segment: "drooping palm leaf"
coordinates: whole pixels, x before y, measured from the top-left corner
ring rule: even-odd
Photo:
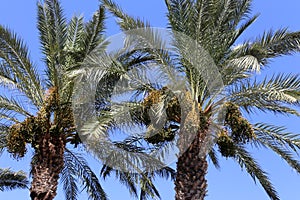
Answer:
[[[244,148],[244,147],[239,146],[235,146],[235,154],[234,159],[238,162],[241,167],[241,168],[245,168],[248,174],[252,177],[254,181],[258,180],[270,198],[270,199],[274,200],[278,200],[280,199],[275,189],[269,179],[266,173],[261,168],[258,164],[252,157]]]
[[[269,124],[263,123],[257,123],[253,125],[255,134],[257,135],[257,140],[258,140],[264,144],[269,144],[284,147],[290,147],[296,154],[300,147],[300,135],[286,131],[286,128],[281,126],[277,126]]]
[[[66,196],[70,199],[75,199],[78,189],[76,185],[77,177],[83,185],[84,189],[86,189],[89,194],[89,199],[99,200],[103,200],[107,199],[107,196],[102,187],[97,177],[91,169],[85,159],[78,154],[76,154],[67,149],[66,148],[64,159],[65,157],[65,168],[68,172],[71,177],[67,177],[68,174],[64,174],[63,179],[64,187],[68,189],[66,192],[71,192],[70,194],[66,194]],[[67,184],[72,184],[70,185]]]
[[[35,106],[40,106],[42,101],[42,95],[43,95],[40,77],[37,73],[37,69],[31,61],[29,57],[28,49],[21,39],[14,33],[8,29],[0,25],[0,51],[1,71],[0,69],[1,85],[4,86],[11,85],[22,93],[26,95],[26,97],[30,99]]]

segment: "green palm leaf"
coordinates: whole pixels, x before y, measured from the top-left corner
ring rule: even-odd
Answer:
[[[271,183],[266,173],[262,170],[258,164],[252,157],[243,147],[239,146],[235,146],[235,154],[234,159],[238,162],[241,167],[241,168],[245,168],[248,174],[252,177],[254,181],[258,180],[270,198],[270,199],[274,200],[278,200],[281,198],[279,198],[275,189]]]
[[[1,61],[0,68],[0,84],[5,86],[10,85],[17,89],[22,93],[26,95],[35,105],[40,106],[42,101],[42,88],[39,76],[37,73],[37,70],[32,62],[30,61],[27,47],[24,45],[22,40],[18,38],[15,34],[8,29],[0,26],[0,57]]]
[[[290,32],[286,29],[281,29],[276,31],[271,30],[264,33],[261,37],[257,37],[255,41],[253,42],[248,41],[237,47],[232,51],[230,57],[233,58],[239,58],[247,55],[255,57],[260,65],[264,65],[268,64],[269,59],[272,58],[284,55],[288,55],[299,51],[300,36],[300,32]],[[257,69],[258,72],[261,69]]]
[[[269,80],[267,77],[262,81],[260,82],[254,79],[254,81],[249,79],[244,81],[240,84],[232,88],[230,92],[231,94],[229,98],[234,102],[243,108],[247,111],[251,111],[252,108],[255,107],[263,111],[268,110],[272,111],[275,113],[290,114],[299,115],[298,111],[289,105],[299,105],[300,93],[299,94],[300,86],[300,80],[298,75],[286,74],[288,75],[280,74],[276,76],[272,76]]]
[[[42,51],[45,56],[45,62],[47,63],[47,67],[46,71],[49,79],[47,85],[52,86],[61,87],[62,84],[60,78],[62,74],[62,70],[64,62],[65,56],[63,50],[66,42],[67,30],[66,21],[63,15],[63,11],[58,1],[56,0],[45,0],[43,4],[40,1],[37,5],[38,9],[38,28],[42,47]]]
[[[287,132],[285,127],[262,123],[258,123],[253,125],[254,131],[256,135],[258,140],[264,144],[269,144],[279,146],[287,146],[294,150],[295,154],[300,148],[300,135],[295,133]]]
[[[24,189],[28,188],[27,185],[28,185],[28,181],[26,175],[23,171],[15,172],[14,172],[9,169],[0,169],[0,191],[18,189],[16,188]]]
[[[89,194],[89,199],[99,200],[103,200],[107,199],[107,197],[97,177],[88,165],[88,164],[85,159],[78,154],[76,154],[67,149],[66,148],[64,159],[65,157],[65,169],[74,177],[79,178],[79,179]],[[64,187],[68,188],[70,192],[73,192],[70,194],[66,195],[70,200],[71,198],[76,197],[77,189],[74,182],[76,179],[69,178],[64,175],[64,182],[65,186]],[[71,185],[67,186],[68,183],[71,183]]]
[[[83,39],[84,44],[84,48],[83,53],[84,57],[85,57],[95,49],[100,43],[104,41],[103,35],[102,34],[105,29],[104,19],[105,20],[106,19],[105,10],[103,6],[100,6],[98,10],[94,15],[91,21],[88,22],[85,27],[84,40]]]

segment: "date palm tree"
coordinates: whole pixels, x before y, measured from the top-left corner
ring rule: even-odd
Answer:
[[[156,68],[148,68],[148,74],[152,70],[157,70],[157,65],[162,65],[163,72],[168,74],[168,69],[173,69],[186,78],[183,84],[188,86],[182,96],[170,95],[170,88],[149,81],[144,84],[142,78],[145,72],[132,74],[131,81],[139,82],[140,87],[136,88],[135,99],[136,110],[130,112],[133,119],[141,127],[146,127],[148,131],[153,124],[147,111],[159,121],[162,114],[161,110],[166,110],[166,122],[161,130],[154,135],[145,134],[141,136],[128,139],[122,143],[134,145],[138,141],[142,144],[153,145],[157,148],[162,148],[177,139],[178,156],[175,185],[176,200],[204,199],[207,193],[207,184],[206,175],[208,166],[207,159],[211,159],[213,164],[218,167],[217,151],[224,157],[230,158],[237,162],[254,180],[259,182],[271,199],[278,200],[279,196],[265,172],[247,149],[251,147],[259,148],[267,147],[277,154],[300,174],[300,164],[293,154],[299,152],[300,144],[300,136],[286,131],[283,127],[261,122],[251,123],[244,117],[244,113],[252,113],[258,111],[297,116],[300,114],[297,110],[300,97],[300,77],[296,74],[275,74],[262,79],[255,76],[259,72],[266,69],[272,59],[280,56],[292,54],[300,51],[300,32],[291,32],[285,29],[267,31],[254,39],[237,44],[238,40],[243,32],[257,19],[258,15],[250,16],[252,0],[165,0],[168,12],[169,30],[174,33],[173,46],[177,55],[169,54],[163,42],[163,37],[150,29],[149,23],[127,15],[117,4],[110,0],[101,0],[106,8],[118,18],[118,23],[125,34],[136,29],[143,30],[135,32],[136,38],[147,47],[162,47],[158,49],[149,48],[137,50],[141,45],[135,48],[136,58],[142,58],[155,64]],[[200,72],[202,62],[195,62],[188,55],[195,47],[204,49],[213,61],[218,73],[213,75],[221,76],[222,84],[222,94],[226,93],[226,98],[218,99],[211,91],[210,84],[214,84],[213,78],[206,80]],[[214,116],[217,109],[224,111],[222,124],[218,122]],[[178,33],[184,35],[195,43],[181,41],[182,37],[178,37]],[[126,68],[118,65],[113,69],[119,68],[119,78]],[[156,113],[149,109],[154,106],[161,106]],[[184,145],[186,139],[190,140],[189,146]],[[111,116],[120,113],[115,111],[108,114]],[[196,59],[203,55],[196,55]]]
[[[37,4],[38,12],[38,27],[41,44],[41,50],[44,55],[45,76],[41,76],[37,71],[42,69],[31,61],[27,47],[21,39],[13,32],[7,28],[0,26],[0,80],[2,88],[1,101],[1,125],[4,131],[1,136],[5,135],[5,147],[16,159],[24,156],[28,148],[27,144],[30,144],[34,151],[31,163],[31,172],[32,178],[30,190],[30,197],[35,200],[52,199],[56,196],[58,182],[60,175],[66,194],[66,199],[76,199],[79,190],[77,184],[76,176],[80,179],[92,199],[106,199],[106,195],[103,190],[96,175],[91,170],[84,159],[67,148],[67,144],[78,144],[79,140],[76,134],[70,100],[72,93],[72,85],[71,80],[67,78],[66,73],[67,69],[78,66],[88,53],[103,40],[103,36],[105,13],[101,6],[89,22],[85,23],[82,17],[75,16],[67,23],[59,2],[55,0],[46,0]],[[16,174],[20,180],[25,181],[23,174]],[[3,175],[7,177],[12,174],[7,171],[2,171]]]
[[[30,190],[30,196],[32,200],[49,200],[55,198],[59,179],[61,180],[66,199],[75,200],[80,190],[78,183],[88,192],[90,199],[108,199],[96,175],[88,165],[87,161],[72,146],[76,147],[82,143],[75,124],[72,103],[72,96],[74,92],[74,77],[70,77],[69,72],[75,69],[79,69],[84,61],[93,50],[105,49],[104,34],[105,9],[100,5],[90,21],[85,23],[83,17],[75,16],[68,22],[64,16],[59,0],[45,0],[37,3],[38,17],[38,27],[44,64],[45,76],[38,73],[42,68],[31,61],[27,47],[17,35],[7,28],[0,26],[0,82],[2,89],[0,100],[1,131],[0,136],[2,149],[3,147],[16,158],[22,158],[25,154],[30,145],[34,152],[31,162],[31,174],[32,178]],[[119,173],[115,171],[121,183],[128,187],[131,194],[138,197],[138,191],[141,191],[141,198],[145,199],[149,196],[160,196],[152,182],[153,176],[149,174],[141,176],[129,173]],[[161,176],[172,173],[173,171],[167,168],[156,173]],[[113,171],[105,167],[104,177],[108,176]],[[16,174],[19,179],[26,180],[20,174]],[[5,176],[10,175],[7,171],[3,171]],[[140,190],[136,188],[142,186]],[[20,185],[12,185],[15,187]]]

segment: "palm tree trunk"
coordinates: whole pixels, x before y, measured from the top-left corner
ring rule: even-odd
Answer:
[[[65,143],[63,135],[54,135],[54,136],[49,133],[47,133],[40,138],[39,145],[36,151],[35,158],[32,165],[32,171],[31,171],[33,178],[31,185],[30,191],[30,195],[32,200],[52,200],[56,195],[57,188],[58,184],[59,175],[63,167],[64,163],[64,155]]]
[[[177,173],[175,183],[175,189],[176,193],[175,198],[177,200],[203,200],[206,195],[207,191],[207,182],[205,176],[207,173],[208,165],[206,160],[207,150],[208,145],[209,147],[208,127],[209,123],[206,119],[199,111],[197,103],[192,99],[191,95],[187,92],[182,100],[181,107],[181,123],[178,142],[177,141],[177,146],[179,149],[179,157],[177,163]]]
[[[175,189],[176,193],[175,200],[203,200],[206,195],[207,191],[207,181],[205,177],[207,173],[208,166],[206,158],[201,151],[202,147],[208,145],[201,142],[206,140],[204,138],[208,136],[205,131],[203,132],[201,131],[192,144],[178,159],[177,166],[177,172],[175,184]]]

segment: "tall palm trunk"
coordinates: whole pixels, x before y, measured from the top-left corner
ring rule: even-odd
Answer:
[[[175,189],[176,193],[175,198],[177,200],[203,200],[206,195],[207,191],[207,182],[204,176],[207,174],[208,164],[206,160],[206,154],[209,141],[208,132],[208,122],[203,114],[199,112],[198,106],[196,102],[192,100],[191,94],[187,92],[181,104],[181,124],[178,141],[177,145],[179,149],[179,157],[177,163],[177,173],[175,183]]]
[[[207,132],[201,131],[192,144],[178,159],[177,166],[177,172],[175,184],[176,200],[203,200],[206,195],[207,191],[207,181],[205,177],[207,173],[208,165],[206,160],[206,156],[203,156],[201,150],[203,146],[208,146],[202,141],[206,141],[204,137],[207,137]]]
[[[33,178],[31,185],[30,191],[30,195],[32,200],[52,200],[56,195],[57,188],[58,184],[59,175],[63,167],[64,163],[64,158],[63,158],[65,147],[65,141],[63,135],[53,135],[49,133],[45,133],[40,139],[38,148],[36,152],[35,158],[31,173]]]

